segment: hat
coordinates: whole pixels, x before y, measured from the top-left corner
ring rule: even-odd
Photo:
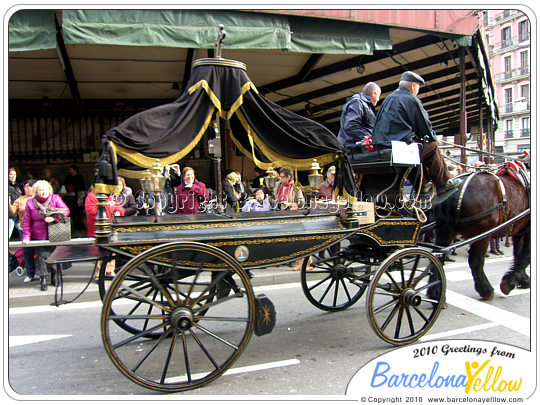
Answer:
[[[327,175],[328,174],[334,175],[336,171],[336,170],[335,166],[331,166],[327,171]]]
[[[412,71],[407,71],[403,73],[401,77],[401,81],[404,81],[418,83],[423,86],[425,83],[424,79],[419,75]]]

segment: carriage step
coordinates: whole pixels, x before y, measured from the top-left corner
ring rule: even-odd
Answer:
[[[266,297],[263,293],[255,297],[255,308],[256,312],[255,319],[255,325],[254,332],[256,336],[261,336],[270,333],[273,329],[275,325],[276,319],[276,315],[275,308],[273,304],[268,297]]]

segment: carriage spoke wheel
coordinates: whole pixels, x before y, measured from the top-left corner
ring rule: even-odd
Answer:
[[[105,348],[114,365],[128,378],[143,387],[165,392],[174,392],[197,388],[214,380],[226,371],[240,355],[247,345],[253,331],[255,320],[255,299],[249,278],[243,269],[231,256],[216,248],[196,242],[173,242],[150,249],[130,260],[113,280],[105,296],[101,318],[101,332]]]
[[[407,248],[395,252],[384,261],[377,271],[369,287],[366,299],[366,310],[370,325],[376,334],[385,341],[394,345],[403,345],[416,341],[428,331],[436,320],[445,302],[445,295],[446,281],[443,267],[439,260],[429,252],[420,248]]]
[[[333,312],[343,310],[351,306],[359,300],[368,286],[370,275],[370,266],[368,266],[351,261],[342,256],[337,252],[332,253],[332,248],[328,248],[322,251],[324,257],[316,256],[312,256],[312,264],[309,263],[309,257],[303,260],[301,268],[301,283],[303,291],[308,301],[321,310]],[[313,268],[308,270],[309,266]]]
[[[145,295],[148,299],[161,302],[165,300],[163,292],[158,285],[152,284],[150,279],[146,275],[142,275],[136,272],[126,275],[125,281],[138,286],[141,293]],[[146,326],[148,322],[142,323],[137,319],[114,317],[115,313],[112,307],[111,312],[112,318],[117,325],[129,333],[136,334],[148,329]],[[98,288],[101,301],[104,302],[107,291],[110,289],[114,276],[109,276],[105,275],[105,270],[107,265],[107,261],[103,261],[100,265],[98,284]],[[151,262],[147,262],[143,265],[158,279],[164,279],[163,285],[169,290],[171,287],[166,278],[170,272],[170,268],[166,266],[162,266]],[[163,334],[164,329],[145,333],[146,338],[158,338]],[[115,260],[118,262],[116,273],[119,274],[126,261],[125,257],[120,258]],[[131,310],[135,312],[140,306],[145,306],[145,300],[136,304]],[[146,305],[148,311],[152,309],[150,305]]]

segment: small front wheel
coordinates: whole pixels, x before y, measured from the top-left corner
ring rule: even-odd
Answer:
[[[362,296],[368,285],[370,276],[370,266],[362,264],[346,258],[333,246],[320,252],[317,256],[313,256],[303,259],[301,270],[301,283],[304,294],[310,303],[322,310],[332,312],[344,310],[356,303]]]
[[[369,323],[376,334],[385,341],[396,346],[414,342],[424,335],[432,327],[445,303],[445,297],[446,281],[443,267],[440,261],[427,250],[419,248],[406,248],[393,253],[380,266],[373,278],[369,287],[366,299],[366,311]]]

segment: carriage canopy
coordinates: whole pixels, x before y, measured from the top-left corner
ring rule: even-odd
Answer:
[[[219,115],[221,133],[229,136],[240,151],[254,161],[257,166],[263,168],[289,166],[297,170],[310,170],[314,158],[321,166],[335,162],[337,167],[336,186],[347,194],[354,195],[354,181],[351,168],[342,145],[331,131],[314,121],[294,113],[272,102],[260,94],[248,76],[246,66],[242,62],[220,58],[210,58],[194,61],[191,78],[181,96],[173,102],[138,113],[106,132],[102,140],[102,152],[96,168],[95,186],[98,192],[110,193],[116,183],[116,173],[131,177],[141,177],[144,170],[152,167],[158,158],[163,166],[177,162],[190,153],[207,131],[211,131]]]

